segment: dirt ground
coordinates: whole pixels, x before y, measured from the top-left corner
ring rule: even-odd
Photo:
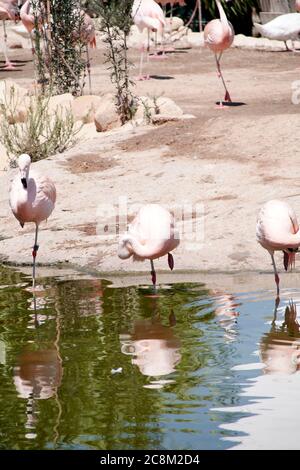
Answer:
[[[187,237],[192,225],[184,226],[181,244],[174,254],[176,271],[196,271],[209,273],[232,272],[271,272],[270,258],[257,243],[255,237],[256,216],[260,206],[267,200],[277,198],[287,200],[300,215],[300,171],[298,161],[300,150],[300,105],[292,104],[292,87],[294,82],[300,79],[300,55],[289,52],[268,52],[251,50],[231,49],[225,53],[222,61],[225,77],[235,106],[217,109],[214,103],[223,96],[222,86],[215,72],[214,58],[208,50],[200,48],[178,51],[169,55],[166,60],[148,62],[147,71],[153,76],[151,80],[137,83],[134,91],[137,95],[164,96],[172,98],[186,113],[195,115],[194,119],[168,123],[161,126],[134,127],[130,124],[120,129],[97,135],[91,123],[89,133],[82,137],[75,147],[62,154],[36,164],[37,168],[46,173],[56,182],[58,193],[57,207],[47,224],[43,225],[40,238],[39,262],[45,264],[67,263],[90,271],[103,273],[144,271],[149,269],[148,263],[136,263],[119,260],[116,254],[118,235],[125,227],[113,214],[121,195],[128,198],[130,219],[138,204],[149,202],[165,204],[170,207],[187,205],[192,206],[192,213],[186,217],[202,234],[202,239],[196,244]],[[8,206],[8,187],[14,171],[0,175],[0,256],[11,263],[30,263],[34,227],[28,226],[22,230],[12,216]],[[109,76],[103,61],[103,49],[93,51],[93,94],[112,91]],[[9,77],[28,87],[33,81],[33,69],[29,50],[14,50],[14,59],[25,61],[18,72],[0,72],[0,78]],[[159,270],[167,270],[167,260],[159,260],[156,265]],[[138,51],[130,51],[131,61],[138,64]],[[278,256],[279,266],[282,270],[282,260]]]

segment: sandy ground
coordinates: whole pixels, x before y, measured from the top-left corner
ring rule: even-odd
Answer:
[[[217,275],[224,272],[271,272],[270,258],[257,243],[255,237],[256,216],[260,205],[270,198],[281,198],[289,202],[300,215],[299,133],[300,127],[299,115],[300,105],[292,104],[292,83],[300,79],[300,55],[287,52],[270,52],[234,49],[227,51],[223,59],[224,72],[233,101],[245,104],[220,110],[214,104],[224,93],[215,72],[213,55],[204,48],[177,51],[163,61],[150,61],[147,69],[154,77],[150,81],[138,83],[135,90],[137,95],[168,96],[181,106],[184,112],[194,114],[196,119],[170,123],[156,127],[134,127],[130,124],[120,129],[97,135],[92,124],[73,149],[35,164],[36,168],[47,174],[55,181],[58,192],[57,208],[47,223],[43,224],[40,236],[39,262],[44,265],[61,263],[99,273],[116,273],[145,271],[149,269],[148,263],[134,263],[130,260],[120,261],[116,255],[118,233],[124,230],[126,223],[114,216],[120,197],[127,198],[129,221],[136,210],[137,204],[152,202],[164,204],[174,209],[185,204],[192,208],[190,215],[185,212],[185,222],[179,224],[183,231],[182,242],[174,254],[176,271],[195,271]],[[14,170],[0,175],[0,255],[3,260],[15,264],[30,264],[34,227],[29,225],[22,230],[11,214],[8,204],[8,189]],[[33,79],[33,70],[29,50],[16,50],[11,53],[18,60],[26,60],[17,72],[0,72],[0,77],[14,78],[19,84],[29,86]],[[99,48],[93,55],[93,90],[95,94],[111,91],[109,76],[103,61],[103,51]],[[166,259],[161,259],[156,264],[159,270],[167,269]],[[197,243],[190,235],[191,227],[198,230],[199,239]],[[130,51],[132,61],[138,63],[138,52]]]

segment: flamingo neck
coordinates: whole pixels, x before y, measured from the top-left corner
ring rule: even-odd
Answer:
[[[220,20],[223,25],[225,26],[229,26],[229,23],[224,10],[220,0],[216,0],[217,7],[219,11],[220,16]]]

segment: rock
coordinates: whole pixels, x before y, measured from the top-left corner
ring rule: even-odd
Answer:
[[[177,17],[173,17],[172,19],[172,21],[170,17],[166,18],[166,31],[175,31],[179,30],[179,28],[183,27],[184,23],[184,22],[181,18]]]
[[[141,96],[139,98],[137,111],[136,112],[134,118],[135,121],[142,120],[147,121],[147,114],[150,121],[150,117],[155,114],[155,107],[153,99],[147,96]]]
[[[172,120],[178,120],[183,116],[183,112],[179,106],[171,99],[167,97],[159,97],[155,99],[147,96],[141,96],[139,99],[139,103],[137,111],[134,117],[134,121],[138,122],[142,121],[147,123],[150,122],[158,124]]]
[[[165,115],[163,114],[155,114],[157,115],[153,115],[151,119],[152,124],[156,125],[160,125],[171,121],[178,121],[181,119],[178,117]]]
[[[73,109],[72,108],[72,103],[74,99],[73,95],[69,93],[64,94],[52,96],[49,100],[49,108],[48,108],[50,113],[53,114],[57,111],[63,114],[68,111]]]
[[[89,123],[94,121],[95,115],[97,110],[101,105],[103,98],[99,96],[93,95],[84,95],[86,96],[81,96],[74,99],[71,104],[74,117],[75,121],[81,121],[85,124]]]
[[[115,108],[114,100],[114,96],[112,94],[108,94],[103,96],[101,100],[101,104],[97,109],[94,119],[95,124],[97,132],[104,132],[113,128],[121,125],[120,119]]]
[[[14,82],[10,80],[4,80],[0,82],[0,104],[4,105],[8,116],[8,120],[9,124],[15,124],[19,122],[25,122],[27,118],[28,108],[30,101],[29,97],[27,95],[27,90],[21,87]],[[2,112],[1,108],[0,112]]]
[[[182,117],[183,113],[182,109],[171,99],[166,97],[158,97],[156,101],[156,106],[157,106],[159,110],[159,114],[161,114],[165,116],[178,117]]]
[[[21,87],[16,83],[11,80],[7,79],[5,80],[1,80],[0,83],[0,101],[3,102],[9,101],[10,97],[14,95],[15,99],[21,99],[28,94],[28,92],[25,88]]]
[[[197,47],[204,46],[204,33],[202,32],[190,32],[187,37],[189,42],[193,47]]]

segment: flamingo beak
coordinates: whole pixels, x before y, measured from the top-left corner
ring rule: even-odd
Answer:
[[[27,179],[25,178],[21,178],[21,182],[23,186],[24,189],[27,189]]]

